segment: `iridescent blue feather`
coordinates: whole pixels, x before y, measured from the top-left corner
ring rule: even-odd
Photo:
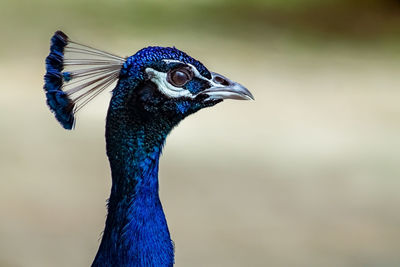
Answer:
[[[62,72],[64,67],[63,63],[64,59],[64,49],[68,42],[68,38],[62,31],[57,31],[51,39],[50,53],[46,59],[46,69],[44,90],[46,91],[47,103],[51,110],[55,115],[56,118],[65,129],[73,129],[74,119],[73,109],[74,105],[70,98],[61,90],[63,83],[63,77]]]
[[[46,59],[46,69],[44,89],[46,93],[47,103],[56,118],[65,129],[72,129],[75,122],[75,114],[78,110],[115,81],[118,77],[120,69],[125,60],[124,58],[71,41],[66,34],[61,31],[57,31],[51,39],[50,53]]]

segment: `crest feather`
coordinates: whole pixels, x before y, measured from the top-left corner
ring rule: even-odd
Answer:
[[[46,73],[44,77],[45,82],[44,87],[47,99],[47,103],[56,118],[65,129],[72,129],[75,122],[75,113],[118,79],[121,68],[126,59],[122,57],[81,44],[70,40],[68,36],[61,31],[56,31],[51,40],[50,53],[46,59]]]

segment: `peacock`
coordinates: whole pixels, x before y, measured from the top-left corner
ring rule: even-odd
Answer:
[[[49,107],[60,124],[66,129],[74,129],[76,112],[107,88],[116,82],[107,113],[105,134],[106,144],[106,151],[110,164],[112,180],[111,192],[107,205],[108,212],[100,245],[92,266],[174,266],[174,245],[169,232],[159,195],[158,172],[160,155],[167,136],[176,125],[186,117],[204,108],[213,106],[227,99],[252,100],[253,96],[245,87],[219,74],[210,71],[200,62],[174,47],[149,46],[140,50],[133,55],[125,58],[74,41],[61,31],[57,31],[51,38],[50,52],[46,59],[46,73],[44,77],[44,89]]]

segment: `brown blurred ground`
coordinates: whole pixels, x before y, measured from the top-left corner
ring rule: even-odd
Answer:
[[[89,266],[96,252],[105,217],[105,200],[108,196],[110,185],[109,171],[104,146],[104,122],[109,94],[105,93],[79,113],[76,131],[69,132],[62,129],[47,109],[41,86],[50,34],[60,26],[76,40],[126,56],[147,45],[174,45],[202,61],[211,69],[233,78],[250,88],[256,98],[255,102],[228,101],[187,118],[168,138],[161,164],[160,179],[161,197],[176,247],[176,266],[400,266],[400,194],[400,104],[400,58],[396,33],[395,0],[387,10],[371,0],[368,14],[375,14],[381,18],[374,34],[348,31],[339,16],[338,30],[331,30],[316,18],[304,19],[301,14],[316,7],[311,0],[308,7],[299,6],[282,7],[277,4],[252,1],[250,5],[259,6],[260,20],[248,20],[249,16],[242,17],[237,2],[198,2],[185,11],[197,18],[184,27],[175,18],[168,27],[168,13],[151,25],[143,26],[151,14],[162,14],[155,0],[148,5],[138,4],[138,8],[147,14],[124,11],[124,6],[134,7],[136,3],[78,2],[7,2],[3,3],[0,77],[2,84],[0,103],[1,138],[0,145],[0,266]],[[279,10],[283,14],[293,12],[292,22],[280,23],[285,18],[264,10]],[[194,30],[207,15],[195,10],[210,10],[210,22],[204,21],[202,30]],[[373,15],[368,15],[366,20],[374,26]],[[224,19],[218,22],[218,9]],[[315,23],[297,23],[315,19]],[[243,12],[254,7],[243,6]]]

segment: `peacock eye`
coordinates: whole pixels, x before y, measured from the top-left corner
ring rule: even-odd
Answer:
[[[177,68],[179,69],[174,69],[169,72],[168,75],[168,82],[177,87],[181,87],[183,86],[189,81],[193,78],[193,74],[191,70],[186,68]]]

